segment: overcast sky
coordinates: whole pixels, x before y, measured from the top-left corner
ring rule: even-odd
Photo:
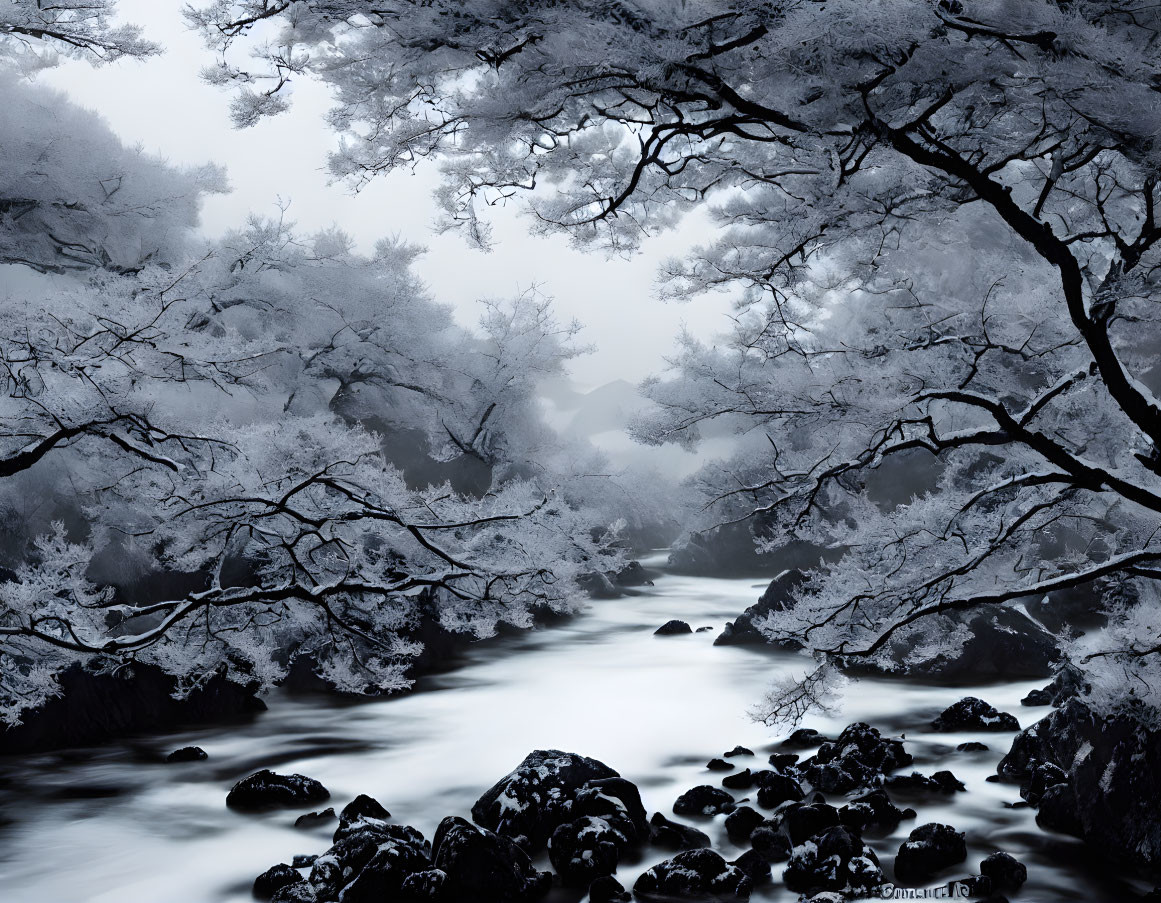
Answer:
[[[437,177],[434,165],[392,174],[354,194],[347,185],[330,183],[324,164],[337,139],[321,118],[328,107],[327,91],[316,83],[298,82],[290,111],[244,131],[233,130],[228,121],[228,93],[201,83],[197,73],[212,60],[197,36],[185,29],[178,0],[120,0],[123,17],[144,27],[147,37],[165,46],[165,55],[145,62],[125,61],[99,69],[69,61],[39,77],[102,114],[122,138],[179,164],[219,163],[227,167],[233,192],[207,200],[202,223],[209,236],[242,224],[248,213],[273,214],[280,199],[290,203],[289,216],[304,232],[337,224],[368,250],[379,236],[398,234],[429,249],[416,266],[438,299],[453,304],[461,321],[472,325],[478,318],[477,299],[508,296],[535,284],[554,298],[561,318],[577,318],[586,328],[582,338],[597,350],[572,366],[580,386],[591,387],[619,378],[635,382],[660,370],[682,323],[699,334],[721,331],[726,302],[719,298],[681,305],[656,301],[653,281],[660,261],[696,243],[703,225],[692,221],[679,233],[655,237],[631,261],[572,250],[566,237],[532,238],[516,208],[497,210],[494,220],[497,247],[490,255],[474,250],[455,234],[437,235],[431,228],[437,211],[431,193]]]

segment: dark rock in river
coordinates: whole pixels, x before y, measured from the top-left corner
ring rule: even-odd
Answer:
[[[446,894],[447,874],[440,869],[431,868],[409,874],[401,883],[398,899],[407,903],[439,903],[446,900]]]
[[[840,813],[835,807],[825,803],[812,803],[812,804],[789,806],[778,814],[782,831],[786,834],[792,846],[797,847],[803,844],[813,836],[841,824]]]
[[[813,729],[801,728],[796,730],[781,743],[781,747],[793,749],[804,749],[818,746],[832,740]]]
[[[323,810],[304,814],[295,819],[294,825],[296,828],[307,829],[314,828],[334,820],[336,816],[333,808],[329,807]]]
[[[768,771],[761,774],[757,796],[757,803],[764,808],[774,808],[788,801],[801,801],[806,796],[796,777],[789,774],[781,773],[777,771]]]
[[[928,880],[941,870],[966,860],[966,850],[965,835],[948,825],[929,823],[914,829],[910,834],[908,840],[901,845],[895,860],[895,875],[899,881],[909,884],[921,883]]]
[[[324,786],[316,780],[298,774],[280,775],[265,769],[251,775],[235,784],[227,796],[226,805],[238,809],[258,809],[315,803],[328,799],[330,795]]]
[[[616,871],[622,852],[630,846],[632,839],[619,831],[603,818],[592,816],[586,816],[557,827],[549,841],[549,857],[553,866],[565,885],[576,887],[586,887],[597,878],[611,875]]]
[[[768,761],[770,765],[779,770],[783,770],[796,764],[800,757],[798,753],[773,753],[768,756]]]
[[[916,817],[914,809],[899,810],[882,789],[877,789],[852,800],[837,812],[841,823],[861,833],[871,828],[886,832],[893,831],[902,820]]]
[[[706,769],[713,771],[726,771],[733,770],[736,766],[720,758],[715,758],[707,762]]]
[[[915,661],[913,645],[905,641],[896,642],[889,648],[893,665],[889,667],[875,667],[857,659],[850,662],[850,669],[855,673],[877,673],[900,674],[950,681],[1011,680],[1049,677],[1060,657],[1056,636],[1017,609],[1001,606],[986,610],[952,617],[965,623],[970,633],[964,644],[953,652],[944,652],[927,659]]]
[[[750,806],[739,806],[725,818],[725,824],[727,835],[733,843],[740,844],[749,838],[752,831],[765,821],[765,817]]]
[[[368,824],[345,834],[313,862],[309,880],[323,901],[353,894],[361,900],[374,897],[383,888],[389,888],[391,893],[397,892],[408,874],[430,868],[430,847],[420,832],[410,826],[381,824],[373,825]],[[357,879],[360,883],[353,892],[350,887]]]
[[[949,771],[938,771],[929,777],[916,771],[909,775],[896,775],[886,778],[885,786],[895,791],[914,792],[931,792],[945,794],[949,794],[966,790],[965,785],[961,782]]]
[[[639,877],[634,886],[634,892],[638,897],[660,900],[701,900],[708,899],[729,903],[748,900],[752,889],[751,879],[739,868],[726,862],[719,854],[707,849],[685,851],[647,870]]]
[[[1080,674],[1073,667],[1066,667],[1061,669],[1050,683],[1045,688],[1033,690],[1021,700],[1022,704],[1028,706],[1042,706],[1049,705],[1058,707],[1068,700],[1078,696],[1087,690],[1087,685]]]
[[[1079,834],[1092,846],[1113,861],[1155,867],[1161,863],[1161,812],[1156,801],[1161,798],[1161,731],[1150,730],[1128,716],[1102,719],[1076,699],[1070,700],[1018,735],[998,768],[1000,775],[1029,783],[1040,763],[1052,763],[1067,773],[1070,782],[1048,788],[1040,802],[1040,822],[1051,829]]]
[[[989,747],[984,743],[976,741],[968,741],[957,745],[956,750],[962,752],[984,752],[989,750]]]
[[[780,574],[774,578],[757,602],[749,607],[731,623],[727,623],[722,632],[715,638],[714,645],[766,644],[767,639],[754,625],[756,621],[775,611],[786,610],[793,605],[792,592],[806,581],[806,576],[801,570],[793,569]],[[796,648],[800,648],[800,644],[791,644]]]
[[[791,857],[791,844],[788,837],[772,825],[764,824],[758,826],[750,833],[749,840],[753,851],[767,862],[783,862]]]
[[[374,853],[353,879],[344,885],[339,894],[342,903],[378,903],[398,897],[405,881],[414,873],[423,872],[432,868],[425,845],[397,836],[389,839],[385,837],[381,839]]]
[[[302,875],[294,868],[284,863],[280,863],[270,868],[255,879],[252,890],[254,897],[263,900],[269,900],[280,890],[288,885],[304,881]]]
[[[559,825],[573,819],[572,804],[578,791],[590,780],[619,777],[618,773],[597,760],[556,750],[536,750],[528,755],[519,766],[486,792],[472,807],[472,818],[478,824],[503,836],[515,839],[526,837],[531,849],[540,849]]]
[[[650,839],[652,844],[665,849],[678,850],[689,850],[709,847],[711,843],[710,838],[703,832],[694,827],[667,819],[659,812],[654,814],[650,820]]]
[[[202,748],[195,746],[188,746],[172,751],[166,758],[166,762],[171,763],[178,763],[200,761],[208,759],[208,755]]]
[[[1000,732],[1021,730],[1016,718],[1010,714],[999,711],[983,700],[975,697],[965,697],[945,710],[931,724],[932,729],[940,732],[983,731]]]
[[[518,903],[539,899],[551,888],[551,873],[536,870],[526,854],[511,839],[477,827],[458,817],[447,817],[439,824],[433,843],[433,859],[435,867],[446,873],[445,892],[451,900],[478,901],[482,903]]]
[[[302,881],[297,883],[288,885],[276,893],[272,899],[271,903],[320,903],[318,892],[313,885],[306,881]]]
[[[739,790],[747,789],[754,783],[754,776],[748,768],[727,776],[722,779],[721,783],[724,788]]]
[[[589,903],[630,903],[632,897],[617,880],[610,876],[604,876],[593,881],[588,890]]]
[[[750,879],[751,883],[755,886],[759,886],[768,883],[772,878],[771,862],[756,849],[752,849],[743,853],[731,863]]]
[[[683,621],[674,619],[667,622],[654,631],[654,635],[663,636],[690,634],[692,630],[689,624]]]
[[[709,816],[730,812],[737,806],[731,794],[710,785],[700,785],[685,792],[674,802],[673,811],[679,815],[690,815]]]
[[[996,890],[1013,892],[1018,891],[1027,879],[1027,869],[1025,865],[1006,852],[993,852],[980,863],[980,873],[991,880],[993,886]]]
[[[862,895],[883,883],[883,876],[877,857],[856,832],[844,826],[836,826],[825,830],[800,846],[796,846],[783,874],[784,883],[790,890],[805,894],[820,891],[834,891]]]
[[[221,671],[178,700],[178,680],[152,664],[135,663],[118,668],[114,673],[96,673],[79,665],[71,666],[56,676],[62,694],[49,700],[41,707],[24,715],[21,723],[0,731],[0,756],[60,748],[86,746],[139,731],[157,732],[191,724],[246,719],[265,709],[266,705],[249,690],[229,681]]]
[[[733,749],[728,752],[724,753],[724,757],[727,758],[739,756],[752,756],[754,755],[753,751],[746,747],[738,745],[736,745]]]
[[[815,756],[802,763],[801,770],[805,778],[814,789],[826,793],[848,793],[860,787],[872,786],[888,771],[911,764],[913,759],[905,750],[901,740],[882,737],[878,730],[863,723],[856,723],[846,727],[836,740],[822,744]]]
[[[390,813],[375,799],[365,794],[360,794],[343,808],[339,815],[339,825],[332,840],[337,843],[340,839],[350,833],[367,827],[376,828],[382,827],[391,817]]]

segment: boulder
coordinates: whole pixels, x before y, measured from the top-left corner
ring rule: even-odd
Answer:
[[[195,746],[187,746],[173,751],[166,756],[166,763],[178,763],[200,761],[208,759],[208,755],[202,748]]]
[[[804,749],[819,746],[824,743],[831,742],[830,738],[820,734],[816,729],[798,728],[781,743],[781,747],[792,749]]]
[[[980,864],[980,873],[991,880],[993,888],[1000,891],[1017,892],[1027,879],[1027,869],[1025,865],[1006,852],[998,851],[987,856]]]
[[[443,888],[449,899],[478,901],[482,903],[519,903],[538,899],[546,894],[552,883],[551,873],[536,870],[526,853],[509,838],[486,829],[478,828],[459,817],[447,817],[438,825],[433,844],[433,864],[447,875]]]
[[[765,821],[765,817],[750,806],[739,806],[725,818],[725,826],[729,839],[736,844],[741,844],[749,838],[752,831]]]
[[[754,852],[767,862],[783,862],[791,857],[791,845],[787,836],[767,823],[755,828],[750,834],[749,841]]]
[[[272,897],[271,903],[322,903],[316,888],[306,880],[285,886]]]
[[[999,775],[1031,786],[1032,777],[1043,762],[1055,765],[1068,775],[1068,783],[1049,787],[1040,800],[1038,822],[1050,829],[1079,835],[1110,861],[1148,867],[1161,865],[1161,814],[1155,802],[1161,797],[1161,731],[1150,729],[1126,714],[1114,718],[1097,716],[1078,699],[1069,700],[1015,737],[1011,749],[998,765]]]
[[[798,847],[815,835],[821,833],[830,828],[839,826],[841,822],[839,811],[833,806],[823,803],[806,804],[789,806],[779,814],[779,822],[782,830],[794,847]]]
[[[724,788],[736,790],[741,790],[748,789],[754,783],[755,775],[747,768],[740,772],[736,772],[727,776],[722,779],[721,783]]]
[[[965,785],[961,782],[949,771],[943,770],[927,776],[915,771],[909,775],[896,775],[886,778],[885,786],[892,790],[913,793],[931,793],[950,794],[967,790]]]
[[[332,841],[337,842],[345,835],[368,827],[377,828],[384,826],[391,816],[389,812],[375,799],[365,794],[359,794],[356,798],[346,805],[339,814],[339,824]]]
[[[914,809],[899,810],[883,790],[877,789],[854,799],[838,811],[839,820],[843,824],[860,833],[872,829],[887,832],[893,831],[902,820],[916,817]]]
[[[948,825],[929,823],[916,828],[910,834],[908,840],[901,845],[895,860],[895,876],[902,883],[913,884],[927,881],[941,870],[966,860],[966,850],[965,835]]]
[[[706,769],[713,771],[726,771],[733,770],[736,766],[720,758],[715,758],[707,762]]]
[[[689,624],[683,621],[674,619],[667,622],[654,631],[654,635],[661,636],[665,636],[689,634],[693,632]]]
[[[907,662],[904,669],[909,675],[948,680],[1015,680],[1048,677],[1061,657],[1056,636],[1019,610],[1004,605],[960,616],[970,632],[968,639],[953,653],[943,653],[921,662]],[[895,659],[903,663],[911,649],[896,650]]]
[[[715,640],[714,645],[764,645],[769,640],[755,627],[755,623],[772,612],[786,610],[793,605],[793,592],[806,581],[806,576],[801,570],[793,569],[784,572],[773,579],[757,602],[749,607],[732,622],[726,624],[722,632]],[[801,644],[791,644],[796,648],[801,648]]]
[[[731,812],[736,807],[736,803],[732,795],[721,789],[708,785],[699,785],[680,795],[673,805],[674,814],[683,815],[713,816],[718,814]]]
[[[398,898],[406,880],[413,874],[430,870],[431,863],[427,855],[426,844],[415,843],[413,838],[382,838],[374,854],[349,882],[345,883],[339,895],[343,903],[380,903],[384,900]]]
[[[430,847],[420,832],[410,826],[368,824],[344,833],[326,852],[314,860],[309,879],[324,900],[348,893],[349,886],[357,879],[362,879],[352,893],[359,900],[373,898],[383,888],[389,888],[391,893],[397,892],[409,873],[430,868]],[[372,870],[362,878],[367,869]]]
[[[753,886],[759,886],[770,882],[772,878],[772,873],[770,861],[756,849],[752,849],[743,853],[731,863],[750,879]]]
[[[737,744],[732,750],[723,754],[725,758],[740,756],[752,756],[754,755],[753,751],[746,747]]]
[[[978,741],[967,741],[957,745],[956,750],[962,752],[987,752],[990,748],[985,744]]]
[[[593,881],[588,890],[589,903],[631,903],[631,896],[617,880],[611,876],[604,876]]]
[[[800,756],[796,753],[771,753],[768,758],[768,763],[773,767],[781,771],[787,768],[792,767],[799,761]]]
[[[877,857],[856,832],[845,826],[835,826],[815,835],[801,845],[796,846],[783,874],[784,883],[790,890],[804,894],[826,891],[832,891],[851,894],[865,894],[883,883],[883,876]]]
[[[447,874],[439,869],[432,868],[414,872],[406,876],[401,884],[398,899],[407,903],[437,903],[446,899],[446,892]]]
[[[766,771],[761,774],[757,796],[757,803],[764,808],[775,808],[785,802],[790,801],[800,801],[804,799],[805,794],[798,780],[793,775],[772,771]]]
[[[801,771],[813,789],[827,793],[846,793],[876,784],[885,772],[912,764],[912,758],[905,750],[901,740],[882,737],[878,730],[863,723],[856,723],[846,727],[836,740],[822,744],[815,755],[801,764]]]
[[[269,900],[279,891],[288,885],[304,881],[303,876],[294,868],[284,863],[280,863],[272,867],[255,878],[252,891],[254,897],[261,900]]]
[[[263,769],[236,783],[227,796],[226,803],[230,808],[250,810],[309,804],[324,801],[331,795],[320,782],[299,774],[282,775]]]
[[[703,832],[691,826],[669,820],[659,812],[654,814],[650,820],[650,840],[653,845],[666,849],[677,850],[689,850],[709,847],[711,843],[710,838]]]
[[[965,697],[942,712],[931,724],[933,730],[943,732],[978,731],[992,732],[1019,731],[1020,727],[1016,718],[1008,713],[1001,712],[983,700],[975,697]]]
[[[618,831],[604,819],[596,816],[586,816],[557,827],[549,841],[549,856],[551,863],[565,885],[575,887],[586,887],[599,877],[610,876],[616,871],[622,852],[630,846],[630,838]]]
[[[335,811],[331,806],[323,810],[311,812],[298,816],[294,823],[294,827],[302,829],[311,829],[330,822],[336,818]]]
[[[719,854],[707,849],[685,851],[646,870],[637,880],[633,888],[636,895],[647,900],[711,900],[730,903],[749,900],[753,882],[741,869],[726,862]]]
[[[478,824],[503,836],[515,839],[525,838],[530,850],[540,849],[559,825],[572,820],[572,804],[577,792],[590,780],[620,777],[618,773],[597,760],[557,750],[536,750],[531,753],[511,772],[481,796],[472,807],[472,818]]]

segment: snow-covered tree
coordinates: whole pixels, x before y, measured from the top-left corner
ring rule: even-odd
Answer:
[[[1107,592],[1111,629],[1078,642],[1075,660],[1098,671],[1099,706],[1156,713],[1161,705],[1161,626],[1155,580],[1161,573],[1161,406],[1153,392],[1158,327],[1161,11],[1124,0],[783,0],[605,0],[601,2],[221,0],[189,14],[221,56],[209,78],[241,86],[233,113],[241,125],[284,108],[287,83],[309,73],[329,81],[337,99],[332,121],[345,140],[332,169],[356,180],[439,154],[447,174],[441,196],[449,221],[487,243],[486,205],[523,195],[539,228],[567,228],[578,240],[623,250],[701,203],[711,205],[721,231],[697,256],[668,266],[663,291],[678,298],[725,288],[740,294],[736,331],[716,348],[690,339],[680,351],[677,377],[651,387],[662,412],[639,430],[648,441],[696,441],[698,424],[726,418],[751,437],[748,455],[704,480],[726,517],[761,511],[772,538],[803,537],[846,549],[844,559],[765,626],[773,636],[797,639],[824,658],[882,659],[900,643],[918,656],[956,644],[959,612],[1083,585]],[[904,499],[887,502],[872,491],[876,473],[903,457],[924,477]]]
[[[560,472],[527,466],[535,441],[551,447],[531,394],[537,372],[556,373],[573,353],[573,328],[557,326],[546,303],[533,296],[487,306],[479,334],[460,328],[408,270],[415,250],[393,241],[361,256],[338,231],[300,237],[284,219],[258,220],[214,243],[196,235],[199,198],[225,186],[217,169],[179,170],[122,145],[97,116],[79,111],[59,95],[1,71],[0,182],[0,501],[5,513],[4,573],[0,583],[0,716],[10,722],[57,690],[53,676],[75,662],[110,668],[129,659],[157,663],[190,687],[225,664],[233,677],[265,687],[282,678],[297,657],[344,691],[388,691],[403,687],[426,625],[487,637],[502,623],[528,627],[536,611],[570,609],[580,598],[578,577],[617,566],[618,553],[592,537],[614,519],[603,509],[586,508]],[[397,428],[427,436],[433,449],[455,440],[490,463],[489,478],[467,495],[440,481],[413,481],[393,463],[384,434]],[[128,599],[121,578],[129,567],[187,575],[198,588]],[[50,525],[28,512],[32,498],[63,516]],[[106,26],[105,13],[89,22],[91,34]],[[351,402],[358,387],[372,387],[371,397]]]

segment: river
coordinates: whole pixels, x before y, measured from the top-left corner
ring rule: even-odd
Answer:
[[[0,761],[0,899],[8,903],[238,903],[249,900],[253,876],[298,854],[323,852],[334,824],[307,832],[292,826],[298,810],[252,815],[227,811],[223,799],[232,782],[260,768],[299,772],[320,780],[330,789],[336,810],[360,792],[381,800],[398,822],[415,826],[429,838],[443,815],[468,813],[475,799],[535,748],[558,748],[598,758],[639,785],[647,809],[672,815],[671,804],[687,788],[721,779],[703,764],[739,743],[756,751],[758,768],[783,733],[752,722],[746,714],[775,676],[804,668],[802,658],[761,648],[712,646],[717,631],[761,594],[762,582],[666,576],[639,596],[592,603],[587,611],[560,626],[473,645],[452,670],[424,678],[410,695],[355,705],[273,695],[267,712],[248,724],[171,733],[86,749]],[[910,828],[928,821],[946,822],[967,833],[969,857],[961,876],[992,850],[1005,849],[1028,865],[1029,882],[1015,900],[1033,903],[1122,903],[1129,887],[1074,839],[1041,833],[1030,810],[1003,806],[1019,799],[1015,786],[984,781],[1010,744],[1011,734],[933,734],[926,725],[939,711],[970,692],[1013,714],[1026,726],[1049,709],[1021,707],[1019,699],[1040,682],[957,689],[867,679],[848,686],[836,715],[812,717],[805,725],[833,735],[849,722],[862,721],[904,737],[920,771],[951,768],[969,792],[909,804],[920,810],[917,821],[905,821],[891,837],[870,841],[886,867]],[[190,743],[205,748],[210,758],[203,762],[164,765],[156,756]],[[654,637],[654,629],[673,617],[715,630],[676,637]],[[742,852],[728,841],[720,818],[698,822],[728,859]],[[626,885],[664,854],[647,849],[640,862],[622,865],[617,878]],[[753,900],[796,900],[780,883],[781,866],[775,866],[775,883],[756,890]],[[956,753],[953,747],[964,740],[981,740],[991,747],[987,753]],[[579,895],[556,891],[552,899],[577,901]]]

